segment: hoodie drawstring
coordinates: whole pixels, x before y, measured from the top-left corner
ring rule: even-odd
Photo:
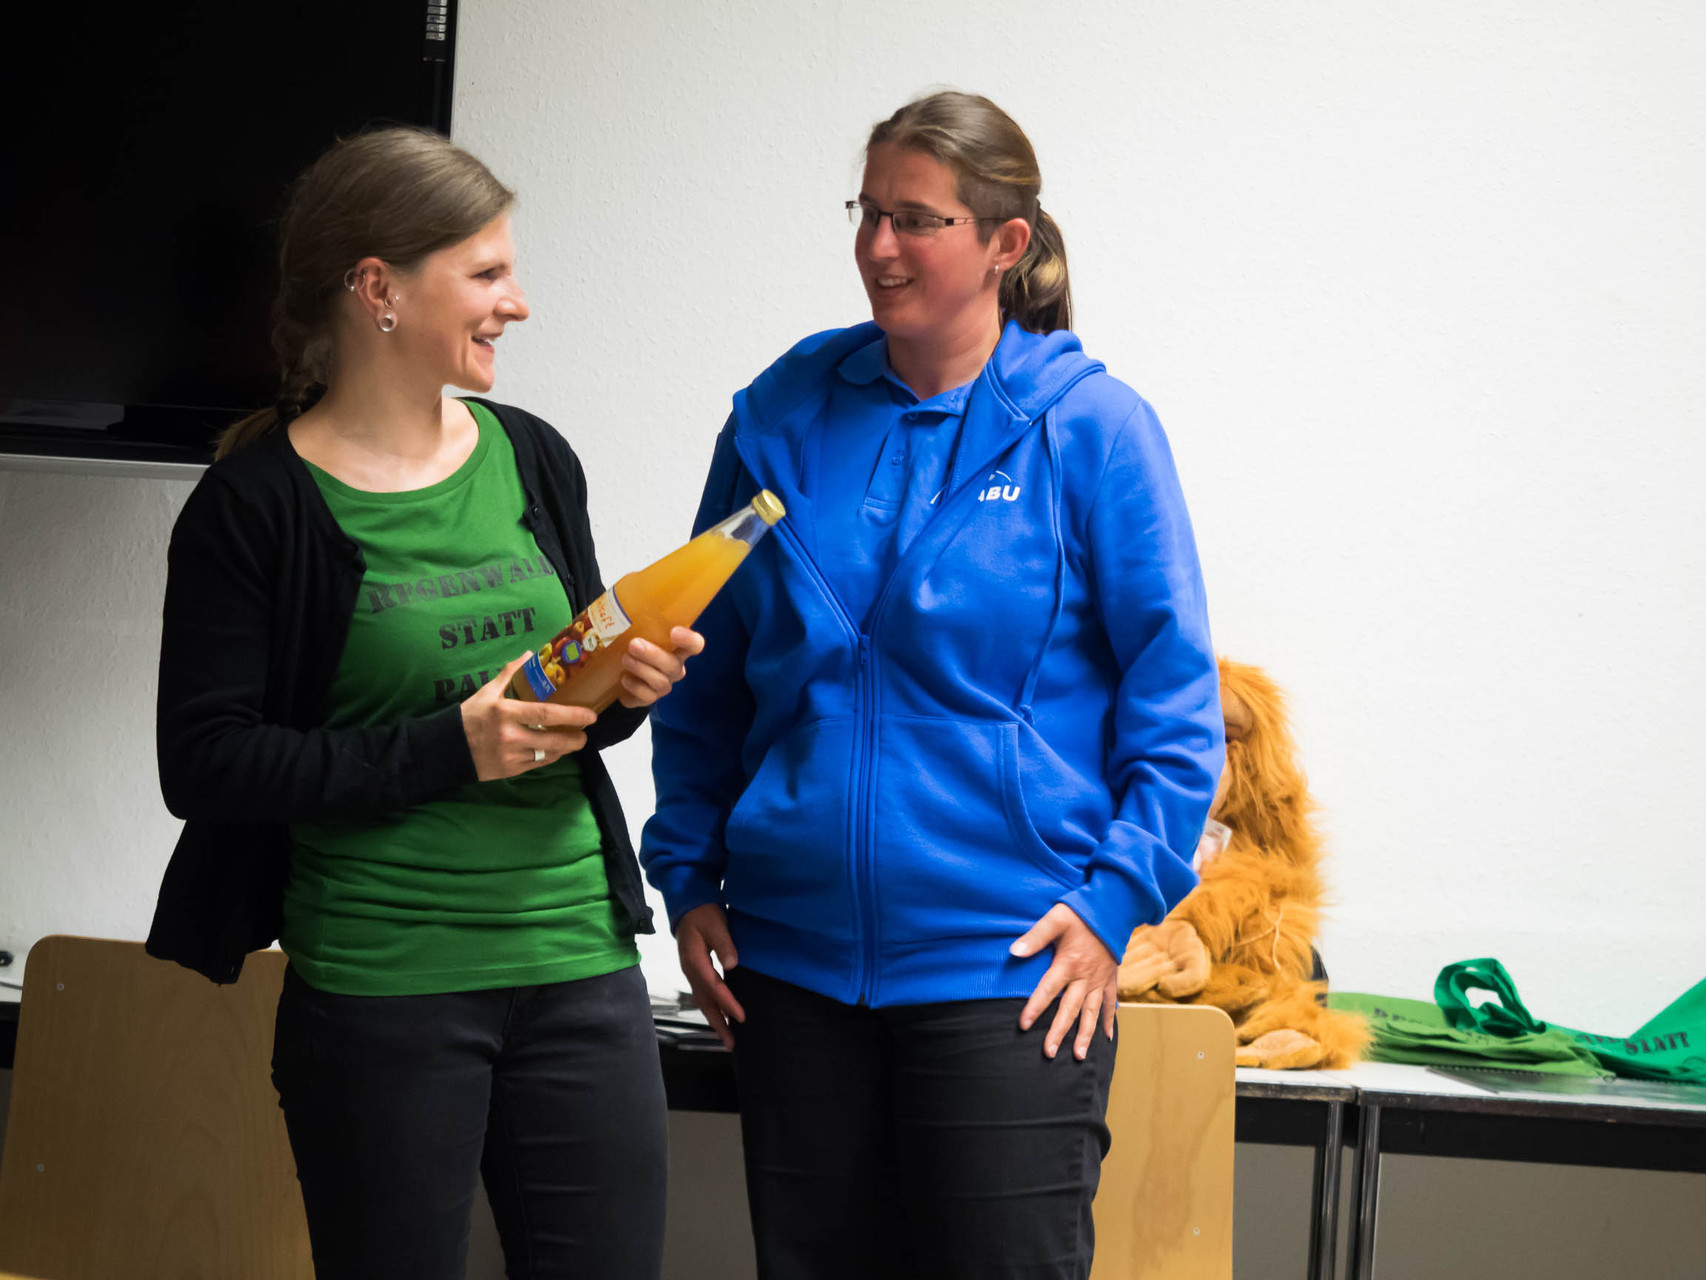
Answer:
[[[1055,411],[1051,405],[1042,418],[1042,433],[1048,457],[1051,479],[1049,517],[1055,552],[1055,565],[1053,579],[1053,599],[1048,623],[1042,643],[1030,668],[1020,694],[1018,713],[1027,724],[1032,722],[1032,700],[1042,666],[1064,608],[1065,552],[1061,524],[1061,511],[1063,492],[1063,470],[1056,440],[1051,426]]]

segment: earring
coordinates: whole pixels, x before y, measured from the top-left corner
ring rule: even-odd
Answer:
[[[394,330],[397,325],[397,318],[394,313],[387,310],[377,323],[377,327],[381,332],[388,333]]]
[[[345,274],[343,278],[343,283],[345,288],[352,293],[356,291],[357,287],[356,269],[352,267]]]

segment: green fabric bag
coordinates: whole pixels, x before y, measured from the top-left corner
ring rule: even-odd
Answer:
[[[1610,1075],[1583,1045],[1557,1029],[1543,1027],[1539,1030],[1496,1034],[1471,1027],[1460,1029],[1449,1024],[1445,1010],[1435,1003],[1351,992],[1333,991],[1328,996],[1329,1007],[1363,1015],[1372,1033],[1368,1056],[1377,1061],[1474,1069],[1497,1069],[1604,1078]]]
[[[1706,1085],[1706,981],[1701,981],[1629,1036],[1607,1036],[1536,1021],[1523,1005],[1507,972],[1496,959],[1485,958],[1446,965],[1436,981],[1435,998],[1451,1028],[1500,1036],[1525,1035],[1548,1030],[1565,1035],[1618,1076]],[[1498,999],[1473,1006],[1466,993],[1477,990],[1489,992]]]

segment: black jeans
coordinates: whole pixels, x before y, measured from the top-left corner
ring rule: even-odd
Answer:
[[[1017,1028],[1023,999],[976,1000],[872,1009],[850,1006],[742,967],[729,972],[728,983],[748,1016],[735,1027],[735,1051],[750,1206],[761,1280],[828,1280],[840,1277],[935,1280],[1080,1280],[1088,1274],[1093,1247],[1091,1206],[1109,1139],[1105,1117],[1116,1046],[1098,1031],[1085,1062],[1072,1058],[1070,1037],[1053,1061],[1041,1049],[1053,1007],[1026,1033]]]
[[[611,1280],[655,1280],[661,1269],[667,1153],[667,1111],[645,983],[636,966],[612,974],[559,984],[423,996],[367,997],[320,993],[288,970],[277,1018],[273,1072],[301,1182],[318,1280],[463,1280],[476,1176],[483,1176],[512,1280],[575,1276]]]

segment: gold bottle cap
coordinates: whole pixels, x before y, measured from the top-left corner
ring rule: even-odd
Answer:
[[[766,489],[761,491],[753,500],[751,505],[756,514],[769,526],[773,526],[786,514],[783,505],[774,493]]]

